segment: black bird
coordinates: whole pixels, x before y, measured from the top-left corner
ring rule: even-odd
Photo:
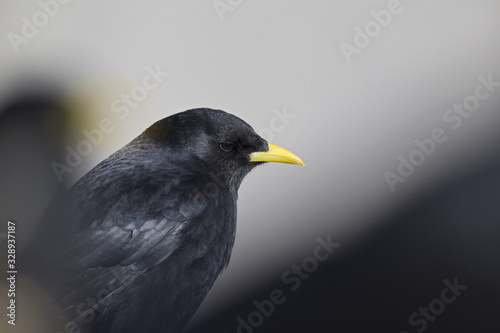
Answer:
[[[294,154],[263,139],[244,121],[224,111],[203,108],[190,110],[167,117],[155,123],[130,143],[99,164],[79,180],[70,190],[72,205],[70,209],[71,223],[65,226],[64,247],[54,259],[55,264],[65,263],[64,287],[59,287],[59,298],[65,309],[66,330],[97,333],[134,332],[180,332],[192,317],[220,273],[228,264],[235,238],[237,191],[244,177],[256,166],[265,162],[278,162],[303,165],[302,160]]]

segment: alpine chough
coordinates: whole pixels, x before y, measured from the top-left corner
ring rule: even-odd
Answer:
[[[246,122],[224,111],[204,108],[190,110],[159,120],[128,144],[103,161],[80,179],[69,191],[70,204],[65,207],[69,217],[61,228],[55,228],[61,235],[62,245],[52,257],[57,265],[64,268],[57,297],[64,308],[65,327],[79,332],[106,333],[139,332],[180,332],[191,318],[223,269],[228,265],[235,238],[237,193],[242,180],[255,166],[267,162],[278,162],[303,165],[302,160],[296,155],[261,138]]]

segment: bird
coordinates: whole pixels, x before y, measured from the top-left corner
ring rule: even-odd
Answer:
[[[157,121],[129,143],[98,164],[71,187],[66,198],[70,203],[63,206],[67,217],[62,225],[53,225],[50,229],[59,245],[49,245],[52,254],[43,253],[53,262],[44,267],[58,267],[59,275],[50,269],[52,282],[63,311],[65,331],[96,333],[135,332],[180,333],[190,320],[220,274],[228,265],[235,240],[238,190],[243,179],[256,166],[269,162],[304,165],[303,161],[290,151],[268,142],[256,133],[252,127],[240,118],[224,111],[206,108],[197,108],[178,113]]]

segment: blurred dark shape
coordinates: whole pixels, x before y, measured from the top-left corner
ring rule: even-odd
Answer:
[[[15,330],[21,332],[49,331],[47,323],[52,320],[44,312],[54,304],[49,295],[28,277],[31,268],[25,257],[26,250],[36,237],[36,229],[53,197],[62,187],[52,169],[51,163],[60,158],[60,144],[64,131],[67,115],[64,99],[64,88],[52,80],[25,79],[17,83],[11,82],[9,91],[2,91],[0,106],[0,234],[5,234],[8,220],[16,223],[16,268],[18,275],[16,299],[17,317],[23,319],[16,322]],[[13,329],[5,320],[1,322],[0,331]],[[3,278],[0,289],[4,290],[7,280]],[[2,244],[1,250],[7,249]]]
[[[434,332],[500,332],[500,204],[500,164],[498,158],[493,158],[488,165],[456,182],[421,196],[378,223],[367,236],[359,237],[356,242],[343,244],[328,261],[321,263],[318,268],[294,293],[277,275],[275,282],[261,288],[259,292],[250,294],[231,305],[225,310],[193,327],[188,333],[217,332],[259,333],[272,332]],[[268,299],[273,288],[285,291],[286,303],[274,306],[274,312],[268,317],[261,314],[261,325],[249,326],[249,320],[258,325],[260,318],[253,300],[260,302]],[[464,290],[455,290],[459,295],[443,291],[448,285],[443,281],[468,287]],[[441,298],[454,299],[448,304]],[[237,322],[239,316],[245,323]]]
[[[51,167],[51,163],[59,157],[59,144],[65,124],[66,114],[63,104],[63,89],[54,83],[33,80],[28,83],[17,84],[9,91],[4,93],[3,102],[0,108],[0,221],[14,220],[18,222],[19,234],[23,236],[19,245],[24,248],[27,244],[28,240],[56,189],[60,185]]]

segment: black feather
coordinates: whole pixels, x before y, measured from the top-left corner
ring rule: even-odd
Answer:
[[[65,208],[69,212],[63,223],[56,228],[61,235],[58,243],[45,248],[51,260],[45,267],[60,267],[58,278],[61,283],[56,293],[64,309],[64,319],[77,326],[85,332],[143,332],[180,332],[197,309],[217,277],[228,264],[235,237],[237,191],[244,176],[259,163],[249,163],[249,153],[267,149],[267,143],[255,133],[251,127],[239,118],[219,110],[195,109],[171,116],[157,122],[129,144],[106,159],[77,182],[69,192],[70,203]],[[232,142],[234,148],[229,153],[220,149],[219,142]],[[53,224],[48,230],[54,230]]]

